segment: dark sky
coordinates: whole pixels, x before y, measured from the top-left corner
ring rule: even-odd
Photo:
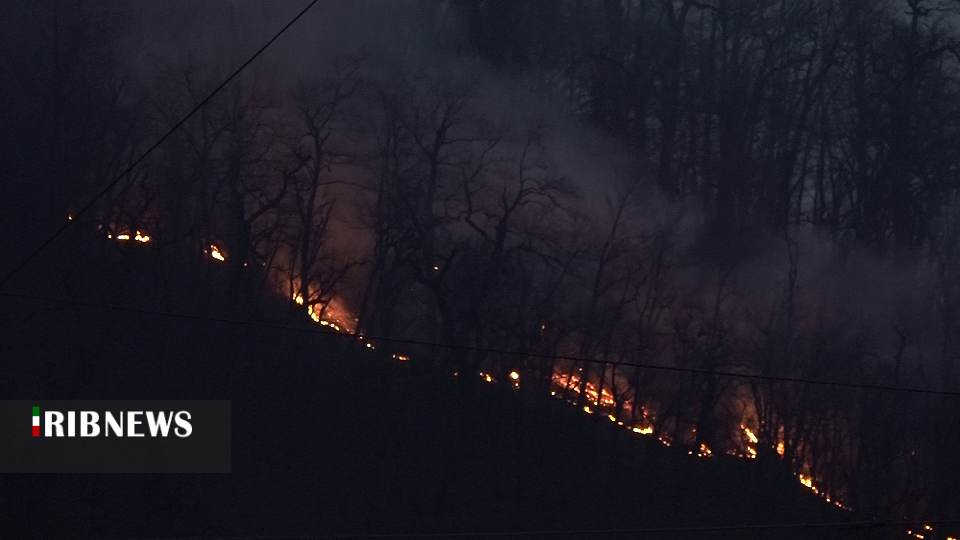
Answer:
[[[130,50],[138,53],[179,54],[190,52],[202,59],[211,58],[226,60],[245,58],[290,20],[310,2],[285,0],[274,2],[259,0],[194,2],[181,0],[166,2],[136,2],[127,6],[132,20],[130,31]],[[289,72],[299,74],[318,68],[322,61],[341,54],[347,54],[365,49],[375,53],[398,52],[414,41],[420,30],[415,0],[321,0],[264,54],[266,59],[279,62]]]

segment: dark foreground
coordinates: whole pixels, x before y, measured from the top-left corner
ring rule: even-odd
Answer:
[[[86,474],[4,475],[0,487],[0,536],[7,538],[103,538],[328,537],[332,535],[474,533],[479,537],[524,531],[537,533],[514,538],[904,538],[903,530],[823,525],[862,519],[821,502],[772,463],[723,457],[699,460],[539,393],[483,384],[470,394],[451,372],[421,357],[402,364],[390,358],[385,345],[372,352],[348,338],[316,334],[317,326],[289,316],[287,304],[251,294],[249,282],[215,266],[166,266],[150,251],[102,246],[95,250],[63,254],[64,260],[87,260],[68,269],[34,277],[50,287],[26,292],[98,304],[136,306],[162,312],[195,314],[196,319],[63,303],[3,299],[3,362],[0,374],[0,394],[6,399],[224,399],[233,400],[233,473],[218,475],[100,475]],[[285,328],[210,320],[218,318],[280,322]]]

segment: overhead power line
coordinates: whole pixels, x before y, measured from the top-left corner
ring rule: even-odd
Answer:
[[[0,291],[0,296],[94,308],[113,309],[143,314],[191,320],[200,320],[240,325],[314,333],[354,340],[432,347],[469,352],[480,352],[514,356],[610,365],[617,367],[630,367],[660,371],[764,381],[793,383],[881,391],[960,397],[960,391],[942,390],[870,384],[796,377],[789,377],[746,373],[634,362],[614,362],[567,355],[515,351],[503,349],[444,343],[413,339],[381,337],[369,335],[360,336],[312,326],[297,326],[267,321],[255,321],[205,315],[181,313],[137,307],[89,302],[60,298],[52,298],[24,293]]]
[[[306,6],[297,15],[222,82],[208,95],[113,180],[102,189],[87,203],[72,215],[75,219],[87,212],[98,200],[109,192],[150,154],[174,133],[190,118],[201,109],[219,92],[257,58],[273,43],[316,4],[320,0],[313,0]],[[0,281],[0,288],[6,283],[66,230],[74,220],[68,219],[49,237],[25,259]]]
[[[928,532],[923,526],[954,525],[960,523],[960,519],[919,522],[913,521],[890,521],[874,520],[870,521],[785,523],[658,527],[590,529],[510,531],[494,532],[404,533],[392,534],[386,533],[354,534],[287,535],[191,537],[170,537],[151,539],[152,540],[206,540],[210,538],[220,538],[226,540],[375,540],[426,538],[494,538],[583,537],[600,535],[705,532],[752,531],[770,530],[821,529],[835,528],[840,529],[915,528],[919,531]]]

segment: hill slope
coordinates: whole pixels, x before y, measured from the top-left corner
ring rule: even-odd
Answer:
[[[501,533],[511,531],[567,531],[566,538],[636,538],[638,533],[591,533],[587,530],[690,527],[720,525],[837,522],[853,517],[817,499],[770,463],[721,457],[700,460],[581,412],[562,401],[494,385],[483,385],[475,396],[465,395],[450,371],[435,368],[422,358],[399,364],[381,349],[373,353],[350,338],[317,334],[303,316],[290,319],[284,302],[261,299],[216,266],[172,264],[153,252],[105,245],[97,250],[63,255],[65,260],[81,262],[33,276],[59,295],[95,304],[136,305],[160,312],[194,314],[187,318],[69,304],[5,299],[1,391],[7,399],[229,399],[233,401],[233,473],[222,475],[6,475],[0,489],[5,504],[0,520],[3,537],[58,538],[237,537],[350,534]],[[881,538],[888,531],[827,527],[817,528],[657,532],[652,538]],[[279,321],[290,328],[237,324],[204,317]]]

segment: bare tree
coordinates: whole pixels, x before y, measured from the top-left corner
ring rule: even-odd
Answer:
[[[342,152],[335,150],[335,138],[342,129],[346,103],[355,96],[359,87],[358,64],[350,59],[333,63],[330,79],[309,85],[302,82],[295,100],[302,132],[298,132],[291,155],[288,174],[291,178],[290,195],[283,207],[295,217],[287,229],[288,271],[291,292],[298,302],[311,308],[315,318],[321,318],[347,272],[356,265],[356,261],[344,261],[342,256],[331,244],[331,226],[336,200],[328,187],[342,182],[336,178],[333,167],[343,160]]]

